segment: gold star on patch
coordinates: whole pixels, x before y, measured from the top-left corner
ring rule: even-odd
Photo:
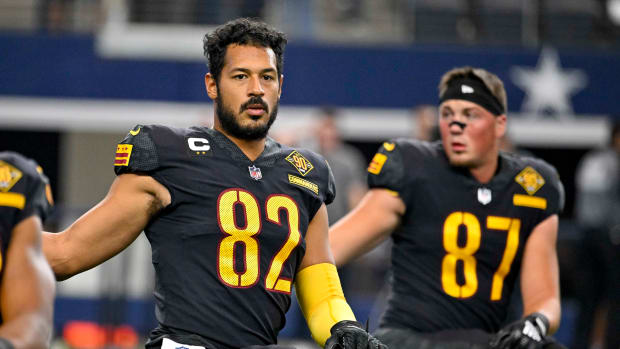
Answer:
[[[530,195],[532,195],[538,191],[545,183],[544,179],[536,170],[529,166],[524,169],[515,177],[515,181],[521,185],[526,191]]]

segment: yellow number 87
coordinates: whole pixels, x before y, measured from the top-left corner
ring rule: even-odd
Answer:
[[[479,220],[473,214],[466,212],[453,212],[444,220],[443,235],[443,243],[446,254],[442,261],[442,273],[441,278],[443,290],[449,295],[456,298],[467,298],[473,296],[478,288],[478,280],[476,270],[476,261],[474,254],[480,248],[481,232]],[[515,218],[488,216],[486,223],[487,229],[508,231],[506,245],[501,262],[493,276],[490,299],[494,301],[501,299],[504,278],[509,272],[519,245],[520,220]],[[461,286],[457,281],[456,272],[459,259],[463,262],[464,278],[465,283]],[[460,226],[466,227],[467,237],[465,245],[461,248],[458,244],[458,231]]]

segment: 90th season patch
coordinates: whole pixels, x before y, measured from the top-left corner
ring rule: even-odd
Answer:
[[[296,150],[292,151],[285,159],[294,166],[302,176],[306,176],[314,167],[309,160],[308,160],[301,154]]]

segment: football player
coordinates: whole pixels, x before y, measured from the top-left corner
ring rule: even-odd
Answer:
[[[47,217],[52,205],[51,192],[47,179],[34,161],[25,158],[16,152],[0,152],[0,327],[0,349],[21,348],[48,348],[51,339],[53,303],[55,288],[55,280],[41,249],[41,222]]]
[[[368,251],[390,236],[393,240],[392,257],[391,296],[376,337],[392,348],[486,348],[490,343],[492,348],[539,348],[551,341],[548,336],[558,328],[560,317],[560,303],[556,246],[558,214],[563,205],[563,187],[554,168],[542,160],[499,152],[499,140],[506,132],[506,95],[501,79],[484,69],[461,67],[444,74],[439,85],[439,124],[441,141],[431,142],[401,139],[385,142],[368,166],[368,182],[371,189],[356,208],[330,228],[330,242],[337,265],[341,265]],[[515,281],[519,276],[521,281],[524,309],[523,318],[502,328]]]
[[[114,165],[117,177],[104,200],[60,234],[45,234],[44,249],[57,277],[63,279],[102,263],[125,248],[144,230],[152,248],[152,260],[156,274],[155,296],[158,327],[151,332],[147,348],[275,348],[278,332],[284,325],[293,285],[314,339],[322,346],[349,348],[368,345],[372,348],[386,348],[362,329],[344,298],[329,246],[326,205],[334,199],[334,183],[328,164],[316,153],[284,146],[267,137],[268,130],[275,120],[282,88],[283,53],[286,42],[285,36],[260,22],[238,19],[221,26],[204,38],[204,49],[210,72],[205,76],[206,92],[215,104],[214,128],[196,127],[181,129],[158,125],[136,126],[118,146]]]

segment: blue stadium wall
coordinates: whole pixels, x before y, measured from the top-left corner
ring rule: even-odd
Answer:
[[[420,103],[436,103],[437,81],[442,73],[453,67],[467,65],[484,67],[495,73],[506,83],[510,111],[518,111],[524,98],[524,92],[511,82],[509,71],[514,66],[535,67],[540,53],[538,49],[419,46],[404,48],[389,47],[375,48],[315,46],[291,43],[285,53],[283,105],[329,105],[355,107],[407,108]],[[208,101],[204,89],[203,76],[208,71],[204,63],[184,63],[171,61],[104,59],[98,56],[94,49],[94,40],[91,36],[57,37],[2,34],[0,38],[0,95],[180,101],[193,102]],[[559,49],[562,69],[581,69],[588,77],[587,87],[571,97],[575,114],[620,114],[620,81],[620,51],[580,51]]]

